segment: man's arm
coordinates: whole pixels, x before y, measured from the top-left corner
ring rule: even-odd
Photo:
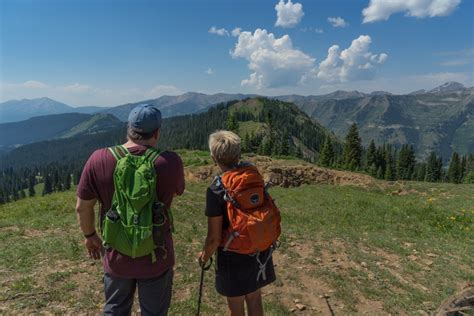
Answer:
[[[85,237],[85,245],[88,250],[89,256],[94,259],[100,259],[102,250],[102,241],[95,231],[95,220],[94,207],[98,199],[84,200],[78,197],[77,196],[76,210],[78,222]]]

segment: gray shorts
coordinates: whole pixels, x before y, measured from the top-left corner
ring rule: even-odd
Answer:
[[[149,315],[166,316],[170,307],[173,277],[173,270],[170,268],[160,276],[155,278],[141,279],[127,279],[115,277],[105,273],[104,278],[105,301],[104,311],[104,315],[130,315],[133,303],[134,295],[136,289],[138,286],[138,295],[141,312],[141,315]]]

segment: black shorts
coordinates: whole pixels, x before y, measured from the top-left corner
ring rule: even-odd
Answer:
[[[268,258],[263,274],[263,270],[259,275],[259,264],[255,255],[251,256],[228,251],[224,252],[222,248],[218,248],[216,263],[216,289],[219,294],[228,297],[242,296],[253,292],[275,281],[276,279],[272,258],[270,254],[270,249],[260,253],[259,257],[262,264]]]

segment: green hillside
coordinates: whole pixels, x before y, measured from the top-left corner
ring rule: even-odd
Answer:
[[[89,114],[71,113],[66,113],[64,114],[58,114],[34,117],[23,121],[10,123],[4,123],[0,124],[0,133],[3,137],[0,141],[0,146],[9,146],[19,144],[25,144],[50,139],[56,138],[59,134],[67,132],[71,128],[90,119],[93,116]]]
[[[95,114],[89,119],[78,124],[74,126],[65,132],[57,136],[57,138],[67,138],[83,134],[94,134],[103,132],[114,128],[122,125],[121,121],[112,115],[110,114]]]
[[[111,114],[96,114],[66,113],[62,114],[49,115],[34,117],[20,122],[6,123],[0,124],[0,133],[3,137],[0,141],[0,148],[7,148],[6,152],[17,146],[62,138],[67,138],[80,135],[93,134],[105,132],[124,124]]]
[[[384,185],[385,189],[348,187],[325,185],[307,185],[297,188],[286,189],[277,187],[270,190],[282,211],[283,229],[280,248],[274,253],[278,281],[264,290],[264,304],[267,315],[288,315],[298,299],[307,308],[298,315],[329,314],[328,302],[336,315],[361,313],[376,314],[414,314],[431,313],[448,296],[474,281],[473,262],[474,244],[474,185],[428,184],[414,182],[403,187],[396,185]],[[102,268],[100,264],[87,258],[74,212],[75,194],[71,191],[42,197],[28,198],[0,206],[0,313],[15,314],[47,313],[62,314],[99,314],[103,303]],[[174,238],[177,251],[171,315],[189,315],[195,312],[199,281],[199,269],[195,260],[196,253],[200,250],[205,236],[206,220],[203,214],[207,182],[188,182],[184,196],[175,199],[173,207],[176,229]],[[203,302],[203,315],[224,315],[225,301],[215,291],[213,284],[214,273],[212,268],[206,275]],[[196,153],[185,153],[185,163],[199,165],[209,158]]]

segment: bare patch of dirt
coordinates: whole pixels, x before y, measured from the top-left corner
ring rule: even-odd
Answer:
[[[20,229],[16,226],[6,226],[4,227],[0,227],[0,232],[3,233],[13,232],[14,233],[20,232]]]
[[[246,160],[256,165],[264,177],[265,181],[275,186],[290,187],[297,187],[303,184],[322,184],[349,185],[365,187],[377,186],[378,181],[367,175],[345,171],[322,168],[309,163],[273,159],[268,157],[256,156],[251,156]],[[212,165],[196,167],[187,167],[185,171],[186,181],[196,181],[209,180],[220,172],[219,167]]]
[[[396,196],[403,196],[411,194],[419,194],[419,192],[417,190],[413,189],[405,189],[401,188],[399,189],[392,192],[391,191],[391,195]]]
[[[277,265],[279,282],[272,284],[263,290],[263,295],[277,297],[279,301],[285,305],[289,310],[293,310],[300,315],[312,315],[316,314],[327,315],[331,315],[325,296],[334,303],[334,299],[329,298],[330,294],[334,291],[324,280],[314,277],[309,273],[316,268],[314,265],[308,264],[306,258],[314,256],[311,246],[301,244],[294,250],[299,253],[299,257],[292,256],[276,251],[273,256],[276,267]],[[301,304],[306,307],[303,311],[298,311],[295,304]]]
[[[301,315],[331,315],[332,311],[335,315],[351,313],[355,310],[361,314],[380,314],[384,311],[382,302],[371,300],[358,293],[356,306],[345,306],[343,302],[337,298],[337,289],[333,287],[324,279],[316,276],[318,269],[328,269],[340,274],[349,276],[350,270],[368,270],[360,263],[349,259],[346,242],[334,238],[330,243],[316,245],[310,242],[288,242],[289,248],[285,251],[275,251],[274,262],[279,273],[278,278],[281,282],[269,286],[263,292],[270,296],[277,296],[279,301],[283,303],[289,310]],[[296,307],[296,303],[305,305],[305,310],[299,311]]]

